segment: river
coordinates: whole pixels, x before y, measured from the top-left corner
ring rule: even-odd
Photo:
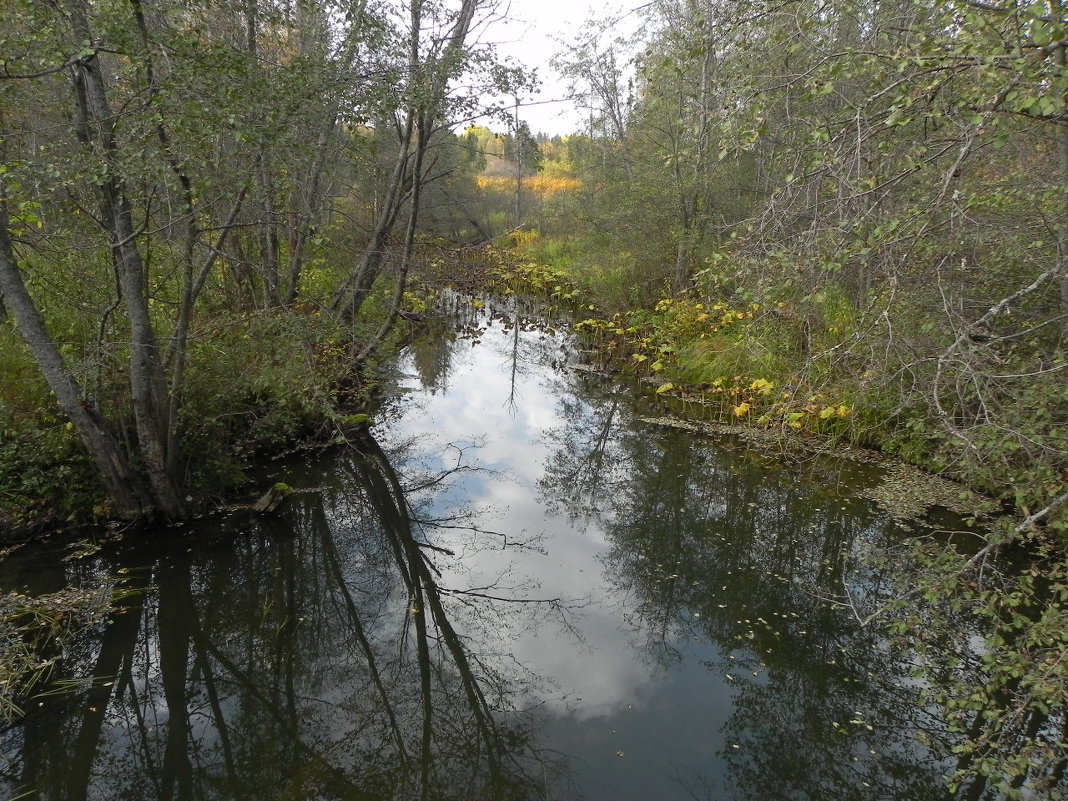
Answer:
[[[951,736],[910,677],[910,657],[890,648],[875,627],[860,627],[851,604],[868,608],[893,591],[889,577],[867,564],[864,555],[906,536],[897,522],[854,491],[866,479],[852,466],[829,458],[792,465],[755,447],[658,424],[655,393],[581,369],[584,356],[569,333],[520,314],[458,303],[401,354],[392,391],[367,435],[351,434],[329,454],[271,465],[262,478],[298,488],[275,519],[237,511],[132,542],[101,542],[95,554],[65,561],[55,546],[20,552],[3,564],[3,584],[30,593],[121,581],[132,593],[104,626],[68,647],[59,665],[69,691],[34,699],[26,717],[3,733],[0,797],[47,799],[693,799],[908,799],[944,799]]]

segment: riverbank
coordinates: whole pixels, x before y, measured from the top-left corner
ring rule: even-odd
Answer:
[[[880,488],[904,481],[899,473],[856,494],[846,486],[846,473],[865,479],[852,468],[775,481],[772,496],[736,485],[733,469],[713,469],[696,459],[681,474],[677,459],[711,433],[718,439],[744,436],[749,475],[782,476],[814,461],[810,455],[822,447],[830,458],[855,446],[802,427],[761,425],[732,411],[763,387],[734,382],[740,393],[685,390],[629,355],[641,331],[584,326],[561,307],[576,304],[592,316],[597,310],[563,274],[527,263],[513,268],[505,254],[489,251],[466,275],[479,277],[465,288],[486,290],[485,299],[457,299],[452,326],[410,351],[404,374],[436,402],[456,393],[457,368],[492,339],[507,353],[512,366],[502,371],[499,357],[487,352],[467,371],[478,377],[470,399],[499,413],[500,395],[522,406],[533,402],[534,388],[517,386],[528,361],[540,363],[586,398],[581,405],[569,400],[566,424],[520,434],[521,441],[544,441],[554,447],[553,468],[547,478],[526,477],[543,491],[557,486],[564,507],[582,517],[610,514],[618,497],[636,505],[621,521],[641,518],[676,490],[682,493],[681,510],[705,509],[711,530],[682,537],[696,549],[723,547],[721,553],[692,569],[684,584],[713,593],[697,607],[703,621],[719,615],[727,628],[734,618],[712,591],[731,576],[709,580],[736,552],[735,537],[749,525],[769,526],[754,542],[770,538],[781,546],[782,565],[770,566],[757,556],[747,574],[770,584],[794,569],[791,555],[798,547],[812,552],[799,576],[821,575],[827,564],[902,577],[869,596],[864,583],[848,584],[841,580],[799,596],[881,644],[909,654],[916,677],[938,689],[924,697],[955,720],[962,773],[953,781],[995,787],[1011,786],[1025,763],[1057,784],[1059,747],[1049,731],[1065,706],[1064,609],[1057,592],[1066,585],[1063,553],[1037,551],[1032,537],[1026,559],[998,558],[1007,540],[999,530],[930,529],[930,520],[876,543],[867,543],[860,525],[848,544],[825,545],[809,527],[788,536],[775,525],[778,493],[805,481],[819,489],[792,502],[803,516],[831,501],[824,536],[838,531],[837,517],[876,502],[889,507]],[[71,631],[33,624],[45,642],[80,636],[100,622],[93,598],[43,595],[43,610],[61,605],[60,619],[76,626]],[[445,404],[422,421],[464,453],[463,441],[484,432],[488,410],[471,415]],[[518,344],[528,326],[492,311],[491,292],[523,296],[537,288],[548,320],[535,328],[529,345]],[[609,432],[622,439],[649,482],[640,494],[617,483],[632,481],[631,471],[613,475]],[[32,607],[11,596],[5,616],[23,621]],[[897,497],[918,501],[915,486],[904,482]],[[978,653],[970,639],[977,626],[987,634]],[[654,514],[647,535],[655,540],[664,525]],[[551,405],[535,401],[533,420],[542,420]],[[996,737],[1027,739],[1022,747],[1006,748]],[[690,483],[701,488],[702,503],[687,501]],[[732,511],[729,526],[715,516],[724,503]],[[661,441],[656,460],[644,458],[652,441]],[[974,654],[947,666],[946,653]],[[591,370],[615,380],[589,381]],[[945,505],[951,505],[952,484],[945,483]],[[635,411],[622,413],[620,403],[635,404]],[[542,464],[541,458],[524,458],[523,465]],[[805,452],[786,445],[798,441],[809,449]],[[797,649],[808,642],[800,631]],[[530,524],[517,518],[516,531]],[[494,430],[509,428],[506,417]],[[643,553],[628,545],[626,554]]]
[[[962,498],[976,516],[1005,514],[1027,524],[1028,533],[1050,536],[1068,546],[1068,475],[1064,458],[1064,430],[1037,427],[1028,417],[1055,414],[1055,408],[1020,410],[1019,430],[1001,430],[996,440],[977,439],[997,433],[966,431],[963,423],[946,417],[932,393],[937,387],[938,359],[917,353],[908,365],[879,358],[890,346],[883,331],[831,290],[798,299],[782,287],[746,288],[740,284],[726,287],[707,276],[682,294],[647,285],[627,295],[610,269],[592,267],[551,239],[545,241],[534,231],[513,236],[514,267],[501,268],[515,291],[531,291],[568,306],[580,319],[575,325],[601,368],[628,373],[655,385],[656,390],[681,416],[830,444],[843,443],[868,448],[961,485]]]
[[[216,315],[189,347],[186,387],[181,397],[175,471],[186,491],[186,501],[193,514],[202,513],[230,500],[247,487],[249,471],[258,463],[282,457],[296,449],[330,442],[353,416],[365,412],[375,386],[374,362],[357,366],[353,356],[380,320],[372,315],[358,326],[344,323],[310,303],[292,307]],[[4,382],[0,410],[0,542],[11,544],[53,532],[103,525],[118,519],[72,424],[63,417],[15,331],[5,326],[0,335],[0,363],[12,380]],[[101,372],[95,377],[96,397],[85,401],[95,409],[122,408],[122,376]],[[153,523],[151,514],[138,521],[117,521],[123,525]]]

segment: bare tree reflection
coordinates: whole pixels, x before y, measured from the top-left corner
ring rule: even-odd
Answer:
[[[673,763],[669,769],[681,789],[692,798],[943,799],[953,736],[937,714],[920,703],[919,688],[909,678],[908,656],[893,651],[882,637],[827,600],[850,588],[853,597],[885,598],[892,585],[887,575],[865,567],[859,551],[892,539],[889,525],[864,506],[836,494],[832,474],[820,475],[817,463],[804,478],[752,453],[703,446],[687,432],[622,424],[614,400],[596,398],[568,416],[569,429],[555,434],[556,450],[540,486],[547,503],[557,503],[586,517],[602,529],[611,547],[604,558],[605,576],[625,599],[626,616],[646,656],[666,668],[699,648],[713,686],[722,687],[732,704],[714,764]]]
[[[199,538],[189,548],[171,548],[134,571],[144,589],[138,605],[119,609],[96,641],[70,653],[65,672],[109,678],[76,695],[50,697],[4,738],[0,796],[42,799],[239,799],[526,798],[544,795],[543,783],[555,770],[538,750],[529,719],[522,711],[529,679],[503,659],[478,653],[477,626],[461,632],[454,619],[459,609],[467,619],[503,614],[492,591],[442,587],[435,559],[446,558],[449,549],[431,543],[413,515],[411,496],[388,457],[371,437],[340,460],[341,486],[296,498],[287,527],[250,525],[245,534],[221,529],[211,543]],[[442,482],[419,480],[415,485],[431,491]]]
[[[625,457],[618,449],[619,430],[623,425],[620,397],[614,393],[599,394],[596,384],[590,383],[582,393],[560,393],[561,418],[570,422],[567,426],[545,432],[545,436],[556,448],[538,485],[544,501],[550,509],[564,512],[573,520],[607,513],[618,491],[626,485],[628,478]],[[572,381],[583,381],[579,376],[573,376]]]

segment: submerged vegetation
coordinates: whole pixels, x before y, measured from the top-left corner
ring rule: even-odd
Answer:
[[[120,584],[105,583],[82,588],[70,587],[51,593],[30,598],[18,593],[6,593],[0,597],[0,721],[6,723],[19,718],[28,699],[39,698],[44,694],[65,692],[71,689],[70,683],[53,681],[53,671],[64,655],[64,649],[79,637],[104,625],[124,599],[130,595]],[[88,685],[103,678],[86,677],[81,684]]]

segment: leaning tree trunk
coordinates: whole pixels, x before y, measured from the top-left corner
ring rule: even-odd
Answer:
[[[399,316],[407,281],[420,208],[422,181],[423,162],[430,133],[430,122],[422,111],[417,113],[413,110],[410,114],[417,115],[418,121],[416,127],[418,131],[413,160],[412,174],[414,178],[410,202],[409,218],[407,222],[397,278],[391,305],[385,321],[372,339],[366,343],[357,358],[360,362],[364,361],[391,332]]]
[[[464,0],[448,33],[436,41],[430,53],[421,58],[419,47],[421,33],[423,0],[413,0],[411,7],[412,29],[409,56],[409,74],[415,95],[409,98],[407,120],[400,134],[400,150],[391,180],[385,206],[357,269],[335,293],[331,308],[344,319],[352,319],[370,292],[381,269],[384,248],[409,190],[408,183],[417,184],[424,177],[411,169],[415,109],[422,109],[429,130],[436,121],[446,93],[448,81],[457,69],[459,58],[480,0]]]
[[[400,135],[399,151],[383,206],[357,268],[335,293],[331,308],[343,319],[351,321],[357,316],[364,301],[368,296],[381,269],[386,245],[404,199],[404,186],[407,178],[413,127],[411,115]]]
[[[71,421],[90,455],[99,478],[114,502],[116,514],[131,519],[141,514],[147,501],[129,467],[124,453],[118,446],[62,358],[57,345],[49,335],[39,312],[26,288],[11,245],[4,197],[0,192],[0,290],[20,332],[50,389],[55,393],[58,404]]]

